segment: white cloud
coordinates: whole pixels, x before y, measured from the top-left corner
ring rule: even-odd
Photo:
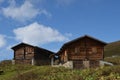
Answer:
[[[44,9],[35,8],[35,4],[34,6],[29,0],[27,0],[20,6],[16,6],[16,4],[15,0],[11,0],[10,5],[8,7],[4,8],[2,8],[3,13],[6,17],[10,17],[16,20],[22,21],[31,20],[31,19],[37,17],[35,16],[43,14],[48,16],[51,14],[49,13]]]
[[[73,4],[72,3],[76,0],[56,0],[58,4],[62,6],[67,5]]]
[[[4,46],[6,43],[5,37],[2,35],[0,35],[0,48]]]
[[[35,45],[44,44],[52,42],[59,42],[68,40],[68,38],[63,35],[55,29],[53,29],[50,27],[39,24],[36,22],[33,23],[27,26],[15,29],[12,31],[15,33],[16,39],[23,42],[28,43]]]

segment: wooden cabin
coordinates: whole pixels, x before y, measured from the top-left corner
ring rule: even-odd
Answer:
[[[60,63],[63,64],[67,63],[67,62],[71,61],[73,65],[73,68],[78,69],[86,68],[97,67],[100,65],[100,60],[103,60],[104,56],[104,47],[107,43],[104,42],[99,40],[87,35],[83,36],[74,40],[71,41],[64,44],[60,50],[59,50],[57,54],[59,57]]]
[[[13,60],[15,64],[24,64],[39,65],[50,65],[51,61],[49,57],[51,54],[55,54],[54,53],[48,50],[35,46],[24,43],[21,43],[11,48],[14,50],[14,59]]]

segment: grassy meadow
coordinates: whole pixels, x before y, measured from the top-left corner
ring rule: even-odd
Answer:
[[[110,61],[110,62],[114,61],[112,62],[116,65],[114,66],[108,66],[95,68],[79,70],[72,69],[68,69],[63,67],[59,67],[43,66],[39,66],[23,65],[11,65],[11,62],[9,61],[4,61],[0,63],[0,70],[2,70],[5,72],[1,74],[0,75],[0,80],[120,80],[120,57],[118,57],[116,61],[116,58],[105,58],[106,61]]]

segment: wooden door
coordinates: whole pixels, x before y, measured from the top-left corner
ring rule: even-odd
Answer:
[[[94,68],[99,67],[100,64],[99,61],[92,60],[91,62],[90,60],[90,68]]]
[[[73,68],[76,69],[83,69],[84,68],[83,61],[73,61]]]

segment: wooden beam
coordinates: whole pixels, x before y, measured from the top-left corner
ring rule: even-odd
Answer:
[[[85,44],[84,42],[85,46],[85,57],[86,55],[85,59],[88,59],[87,54],[87,42],[85,37]]]
[[[26,52],[25,45],[24,48],[24,60],[25,58]]]

